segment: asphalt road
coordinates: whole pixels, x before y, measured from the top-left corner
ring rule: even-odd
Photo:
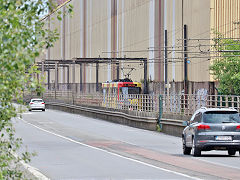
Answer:
[[[239,155],[229,157],[225,151],[218,151],[204,152],[202,157],[183,156],[182,151],[181,138],[166,135],[161,133],[148,131],[112,123],[100,120],[54,110],[46,110],[46,112],[36,111],[24,113],[22,119],[15,119],[13,120],[17,136],[23,138],[24,143],[30,152],[37,152],[38,155],[32,159],[30,165],[39,169],[39,171],[49,178],[56,180],[97,179],[182,179],[240,179]]]

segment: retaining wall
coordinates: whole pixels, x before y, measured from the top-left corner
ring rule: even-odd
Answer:
[[[77,114],[81,114],[89,117],[101,119],[116,123],[117,123],[143,129],[154,131],[157,129],[157,125],[158,119],[157,117],[144,117],[143,113],[141,117],[136,115],[138,113],[131,112],[117,111],[113,109],[105,109],[101,107],[89,107],[62,103],[52,102],[47,102],[46,105],[47,108],[52,109],[59,110],[63,111]],[[183,121],[189,120],[191,116],[179,115],[172,115],[164,114],[163,117],[160,122],[161,122],[162,128],[162,132],[171,135],[178,136],[180,137],[185,126],[183,125]]]
[[[77,114],[82,114],[90,117],[102,119],[112,122],[130,126],[133,127],[149,130],[155,131],[156,129],[157,122],[157,118],[149,117],[136,116],[117,111],[110,110],[94,107],[87,107],[74,105],[62,103],[58,103],[48,102],[47,104],[46,102],[46,107],[50,109],[54,109]]]
[[[167,134],[176,136],[181,137],[182,135],[183,129],[186,127],[183,124],[184,121],[190,120],[191,116],[181,115],[177,115],[163,114],[163,116],[161,120],[162,128],[162,132],[166,133]]]

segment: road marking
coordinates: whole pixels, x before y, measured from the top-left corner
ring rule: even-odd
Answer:
[[[170,170],[149,164],[144,162],[127,157],[111,152],[103,149],[99,148],[86,144],[79,142],[67,137],[55,133],[42,128],[28,122],[20,118],[18,118],[27,124],[32,126],[40,130],[53,135],[58,137],[69,141],[86,147],[101,151],[112,155],[115,156],[125,159],[150,167],[160,170],[170,173],[171,173],[188,178],[196,180],[202,180],[202,179],[185,174]]]
[[[239,171],[240,168],[229,165],[224,164],[216,162],[212,162],[207,160],[195,157],[194,158],[194,159],[198,159],[198,160],[212,164],[216,165],[220,166],[218,165],[231,168],[238,169]]]

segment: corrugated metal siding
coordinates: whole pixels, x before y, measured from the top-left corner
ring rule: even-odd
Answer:
[[[213,21],[215,30],[221,33],[226,37],[239,38],[240,32],[240,9],[239,11],[240,5],[240,0],[213,0],[214,2],[214,23]]]
[[[75,57],[106,57],[143,57],[149,58],[149,43],[152,37],[154,38],[155,53],[154,54],[154,76],[156,81],[163,81],[164,66],[163,59],[163,42],[164,36],[163,32],[164,18],[164,2],[167,2],[167,10],[166,25],[168,32],[168,41],[169,47],[175,43],[175,49],[179,51],[174,54],[169,52],[169,59],[170,59],[168,76],[170,81],[174,80],[179,82],[183,81],[183,61],[180,59],[174,64],[174,68],[172,68],[171,58],[176,58],[181,58],[182,42],[182,24],[188,24],[188,34],[189,38],[201,39],[202,38],[211,38],[212,27],[222,33],[227,37],[240,37],[240,0],[184,0],[184,5],[182,10],[182,0],[90,0],[72,0],[71,2],[74,7],[74,16],[70,18],[66,16],[61,24],[57,20],[51,21],[51,29],[58,28],[61,35],[60,40],[56,42],[55,47],[48,51],[48,58],[53,59],[60,59],[62,58],[71,59]],[[197,82],[209,81],[210,77],[209,70],[209,61],[205,58],[192,58],[189,66],[189,80]],[[99,82],[105,82],[109,74],[112,79],[116,78],[116,65],[100,65]],[[143,66],[139,64],[132,65],[128,65],[137,69],[131,73],[131,78],[136,81],[143,79]],[[95,82],[95,66],[94,64],[90,75],[88,66],[83,68],[84,75],[83,82]],[[151,6],[150,8],[151,1],[155,1],[154,34],[150,36],[151,29],[150,16]],[[76,67],[76,82],[79,83],[79,67]],[[196,52],[199,48],[190,47],[189,51]],[[187,45],[192,46],[197,42],[189,41]],[[188,56],[196,57],[193,53]],[[172,13],[173,9],[175,9],[175,13]],[[209,43],[205,40],[204,44]],[[58,1],[62,3],[66,1]],[[110,53],[102,53],[107,51]],[[53,13],[52,17],[56,16]],[[124,73],[127,73],[127,68]]]

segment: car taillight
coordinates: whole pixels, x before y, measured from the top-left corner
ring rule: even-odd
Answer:
[[[46,104],[44,102],[41,104]]]
[[[240,125],[239,125],[235,128],[238,130],[240,130]]]
[[[197,129],[200,130],[205,130],[210,129],[210,126],[208,125],[201,124],[197,126]]]
[[[35,104],[32,102],[30,102],[30,104]]]

